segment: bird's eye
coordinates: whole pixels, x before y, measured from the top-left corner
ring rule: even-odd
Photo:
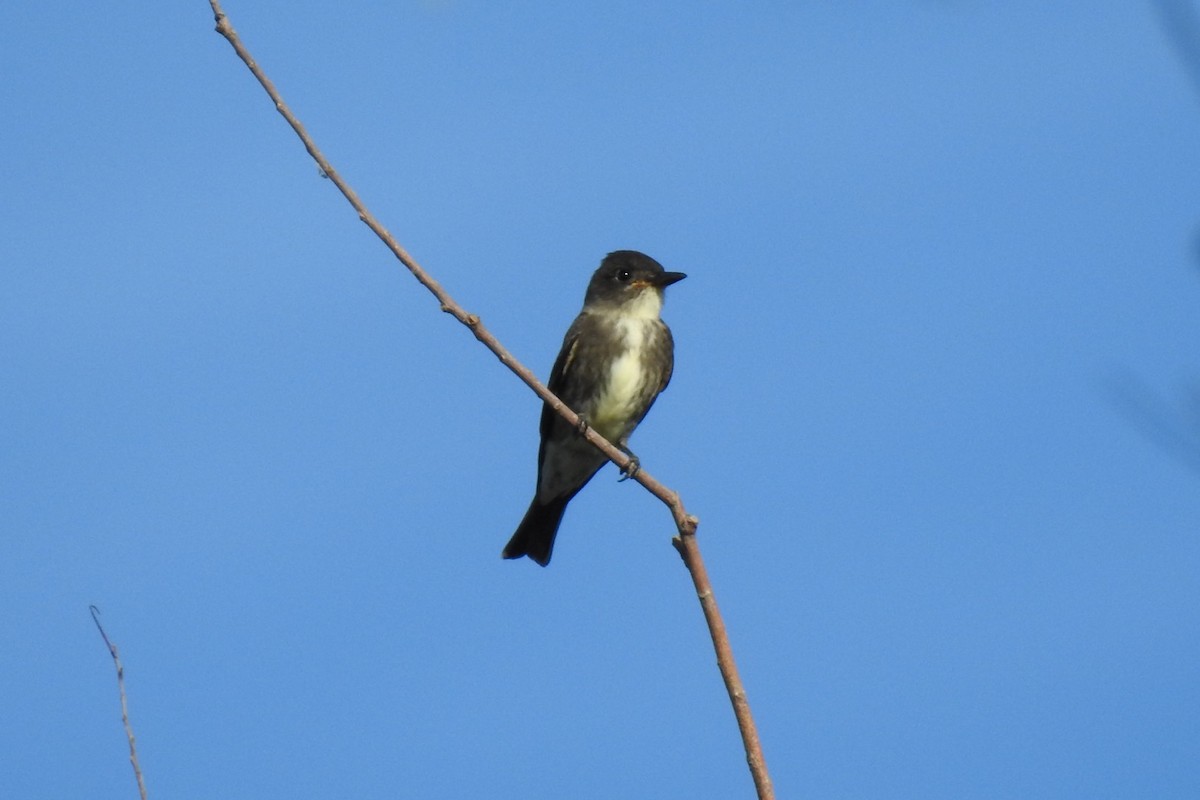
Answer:
[[[631,276],[631,272],[626,269],[622,269],[618,271],[616,276],[618,280],[622,282],[626,282],[630,280]]]

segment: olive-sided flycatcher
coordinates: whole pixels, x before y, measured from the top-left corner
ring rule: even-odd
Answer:
[[[637,251],[617,251],[607,255],[590,280],[582,310],[568,330],[548,381],[548,387],[589,426],[632,457],[626,441],[671,379],[673,367],[673,338],[660,317],[665,287],[687,277],[681,272],[666,272],[657,261]],[[608,460],[547,404],[541,414],[536,493],[529,509],[501,555],[512,560],[526,555],[543,567],[549,563],[555,538],[567,504]],[[636,457],[630,471],[636,472]]]

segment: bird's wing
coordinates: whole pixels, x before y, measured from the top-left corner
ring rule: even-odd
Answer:
[[[662,375],[660,384],[655,396],[665,390],[671,379],[673,373],[674,355],[674,346],[673,337],[669,328],[664,323],[663,328],[665,335],[662,345],[664,352],[665,350],[667,367]]]
[[[561,392],[565,385],[579,345],[579,334],[578,325],[573,324],[569,330],[554,364],[547,385],[548,389],[567,403],[567,399],[561,397]],[[562,418],[548,405],[544,405],[540,422],[540,433],[544,441],[549,435],[555,420]]]

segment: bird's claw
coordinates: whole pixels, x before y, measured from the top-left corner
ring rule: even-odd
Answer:
[[[621,476],[618,480],[619,483],[629,479],[635,478],[640,471],[640,461],[636,455],[626,450],[626,454],[630,459],[626,466],[622,467],[620,471]]]

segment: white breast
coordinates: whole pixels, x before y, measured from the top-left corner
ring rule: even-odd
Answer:
[[[617,324],[624,338],[626,351],[612,363],[604,391],[593,409],[589,422],[603,435],[611,441],[617,442],[629,433],[626,424],[638,405],[638,401],[645,396],[647,375],[643,365],[647,342],[651,337],[651,332],[658,323],[656,313],[652,318],[623,316]]]

